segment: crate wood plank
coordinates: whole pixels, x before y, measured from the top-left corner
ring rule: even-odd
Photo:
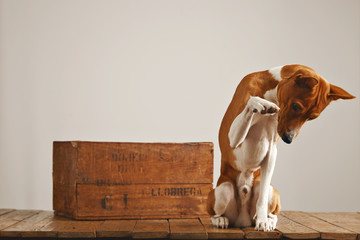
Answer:
[[[283,237],[285,237],[291,239],[313,239],[320,238],[320,234],[319,232],[291,220],[285,217],[281,211],[281,213],[276,216],[278,216],[278,220],[276,229],[282,233]]]
[[[1,231],[1,236],[10,237],[22,237],[24,233],[34,231],[34,229],[37,223],[43,220],[53,216],[53,212],[51,211],[41,211],[34,215],[21,221],[16,224],[9,227]]]
[[[204,227],[199,220],[200,219],[169,219],[170,227],[170,239],[207,239],[208,237],[207,233]]]
[[[0,216],[0,230],[1,230],[2,230],[19,222],[34,215],[38,213],[38,211],[32,210],[18,210],[10,212]],[[2,233],[2,231],[0,231],[0,237]]]
[[[102,184],[127,184],[150,183],[212,183],[213,177],[213,143],[128,143],[94,142],[70,142],[77,153],[77,170],[78,172],[76,182],[79,183],[104,185]],[[69,147],[69,142],[54,142],[54,150],[66,143]],[[66,169],[60,169],[59,173],[55,168],[55,175],[59,175]],[[55,158],[56,163],[63,159]]]
[[[353,232],[360,234],[360,214],[351,212],[346,212],[338,213],[334,212],[330,213],[322,213],[318,212],[316,213],[310,213],[311,215],[326,221],[332,224],[336,225]]]
[[[72,220],[68,218],[60,217],[55,216],[55,217],[50,218],[48,224],[41,228],[40,231],[46,233],[56,233],[56,237],[61,238],[96,238],[96,229],[101,225],[102,221],[80,221]]]
[[[169,234],[169,222],[166,220],[137,220],[135,227],[132,233],[132,238],[137,239],[155,239],[168,238]]]
[[[246,240],[247,239],[279,239],[282,237],[282,233],[277,230],[266,232],[262,231],[258,231],[253,227],[246,227],[242,229],[244,231]]]
[[[96,233],[97,237],[108,238],[112,237],[115,238],[115,237],[120,238],[130,238],[131,236],[136,223],[136,220],[106,220],[98,228]]]
[[[357,234],[353,232],[332,224],[320,219],[313,216],[308,213],[295,211],[287,211],[282,213],[284,216],[292,220],[317,231],[320,232],[322,240],[323,239],[356,239]]]
[[[221,229],[218,228],[213,226],[211,223],[211,222],[210,218],[206,217],[202,217],[204,218],[200,218],[201,222],[203,225],[208,235],[208,239],[240,239],[244,238],[245,233],[239,228],[235,228]]]
[[[177,218],[207,216],[206,206],[207,196],[212,187],[212,184],[148,184],[126,185],[104,186],[90,185],[79,184],[77,188],[78,198],[78,208],[77,219],[88,219],[93,217],[95,219],[129,219],[152,218]]]
[[[53,143],[53,209],[55,210],[55,214],[65,216],[72,217],[76,217],[76,187],[77,165],[77,151],[75,142],[65,142],[61,144]]]
[[[15,209],[0,209],[0,216],[6,214],[10,212],[15,211]]]

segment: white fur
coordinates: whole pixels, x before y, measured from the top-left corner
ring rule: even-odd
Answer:
[[[221,215],[222,214],[226,211],[226,207],[231,199],[232,198],[234,197],[234,193],[232,184],[228,182],[226,182],[222,184],[217,188],[215,190],[215,199],[218,201],[216,201],[214,206],[214,210],[217,215]]]
[[[234,223],[238,215],[237,206],[237,204],[235,198],[235,194],[233,185],[229,182],[225,182],[216,187],[215,190],[215,198],[216,200],[214,205],[214,209],[215,215],[211,219],[213,225],[219,228],[226,228],[229,226],[230,222]]]
[[[277,137],[277,113],[265,114],[261,114],[261,111],[265,109],[274,108],[278,111],[279,109],[275,103],[258,97],[251,97],[248,101],[247,105],[243,111],[234,120],[230,128],[229,134],[230,146],[234,148],[233,153],[236,159],[235,164],[241,172],[246,172],[260,167],[261,170],[259,195],[256,204],[256,218],[255,229],[265,231],[269,231],[275,227],[273,219],[269,217],[268,209],[270,190],[270,183],[274,169],[277,151],[275,141]],[[276,89],[267,95],[268,99],[276,93]]]
[[[269,101],[278,105],[278,101],[277,94],[278,86],[275,87],[275,88],[268,91],[264,94],[264,99],[265,99]]]
[[[264,109],[274,108],[279,110],[277,105],[264,99],[257,97],[250,97],[246,107],[234,120],[230,128],[229,133],[230,146],[234,148],[233,152],[236,158],[235,163],[238,169],[244,172],[259,168],[264,159],[268,153],[269,145],[274,137],[276,136],[277,113],[267,114],[261,114],[260,112]],[[257,113],[254,113],[254,109],[256,109]],[[241,147],[238,146],[242,143]]]
[[[249,171],[245,172],[241,172],[238,177],[237,181],[237,185],[239,196],[240,194],[241,205],[243,205],[247,204],[248,200],[250,199],[252,186],[253,186],[253,175],[252,171]]]
[[[216,215],[212,217],[211,216],[211,221],[214,227],[215,225],[217,228],[221,228],[223,229],[228,228],[229,224],[229,220],[228,218],[223,216]]]
[[[259,116],[260,112],[265,109],[274,108],[278,111],[279,107],[275,104],[259,97],[251,97],[248,101],[247,105],[243,111],[235,118],[230,128],[228,136],[229,136],[230,144],[231,147],[236,149],[242,143],[243,143],[251,127],[255,125],[258,121],[263,119],[263,116]],[[264,114],[267,116],[273,116],[277,113],[273,113],[271,114]],[[257,128],[261,131],[264,129]],[[255,110],[258,114],[254,114]],[[255,167],[253,168],[259,167],[259,165]]]
[[[282,80],[281,75],[281,71],[283,67],[284,66],[280,66],[273,68],[269,70],[268,70],[272,75],[275,80],[280,81]]]
[[[222,228],[226,228],[230,225],[237,227],[241,227],[250,226],[253,218],[256,219],[254,227],[258,230],[270,231],[276,228],[277,217],[268,212],[268,207],[272,200],[273,193],[273,189],[270,184],[275,164],[277,151],[275,143],[277,136],[277,113],[280,109],[277,105],[277,87],[266,92],[264,98],[256,97],[250,97],[245,108],[234,120],[230,127],[228,135],[235,159],[235,165],[237,169],[241,171],[236,181],[236,186],[229,182],[225,182],[216,187],[215,192],[215,202],[214,207],[215,215],[211,219],[214,226]],[[259,186],[253,189],[253,171],[259,168],[261,169],[260,182]],[[280,74],[282,68],[277,70],[272,70],[276,78],[276,71]],[[275,111],[266,111],[270,109]]]
[[[251,202],[249,201],[251,196],[252,196],[253,176],[253,172],[251,171],[245,171],[240,173],[238,177],[236,182],[238,190],[238,193],[240,197],[240,203],[239,214],[235,223],[235,226],[240,227],[244,227],[251,226],[252,221],[249,213],[251,205],[250,207]]]
[[[260,187],[258,184],[253,190],[254,192],[253,197],[251,202],[250,215],[251,219],[257,220],[256,210],[256,206],[259,196],[260,191]],[[273,230],[276,228],[277,220],[277,216],[272,214],[271,212],[268,212],[267,229],[268,231]],[[273,187],[269,185],[268,202],[270,206],[272,204],[273,192]]]

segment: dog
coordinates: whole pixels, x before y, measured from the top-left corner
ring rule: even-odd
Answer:
[[[351,99],[356,98],[341,88],[329,83],[311,68],[301,65],[286,65],[268,70],[253,73],[244,77],[239,84],[223,118],[219,132],[219,142],[221,153],[221,173],[216,186],[208,195],[207,208],[213,225],[220,228],[227,228],[228,226],[243,227],[254,225],[256,230],[269,231],[276,229],[277,215],[281,208],[279,192],[270,185],[276,160],[277,150],[276,144],[281,139],[289,145],[297,135],[305,122],[317,118],[320,114],[332,101],[340,99]]]

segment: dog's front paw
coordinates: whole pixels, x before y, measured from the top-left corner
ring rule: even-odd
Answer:
[[[260,112],[258,113],[264,114],[273,115],[277,113],[280,109],[277,105],[271,102],[266,100],[259,97],[250,97],[248,104],[249,108],[255,113]]]
[[[260,231],[266,231],[264,232],[270,231],[270,224],[268,220],[268,218],[264,218],[266,219],[256,219],[255,228],[255,230]]]
[[[223,229],[228,228],[229,224],[229,219],[227,217],[221,216],[215,216],[211,217],[211,219],[212,225],[218,228],[222,228]]]
[[[260,231],[264,231],[266,232],[275,230],[277,222],[277,216],[270,213],[268,217],[262,218],[263,219],[258,218],[255,216],[256,219],[255,224],[255,230]]]
[[[275,215],[271,213],[269,213],[268,219],[270,226],[270,230],[275,230],[277,223],[278,220],[277,215]]]

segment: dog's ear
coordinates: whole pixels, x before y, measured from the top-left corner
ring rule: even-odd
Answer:
[[[295,81],[296,83],[299,87],[306,88],[310,90],[314,88],[318,83],[318,80],[314,77],[309,74],[307,74],[303,72],[297,72],[295,76]]]
[[[348,92],[337,86],[330,84],[330,92],[327,96],[330,101],[332,101],[340,99],[351,99],[355,98],[354,96],[348,93]]]

